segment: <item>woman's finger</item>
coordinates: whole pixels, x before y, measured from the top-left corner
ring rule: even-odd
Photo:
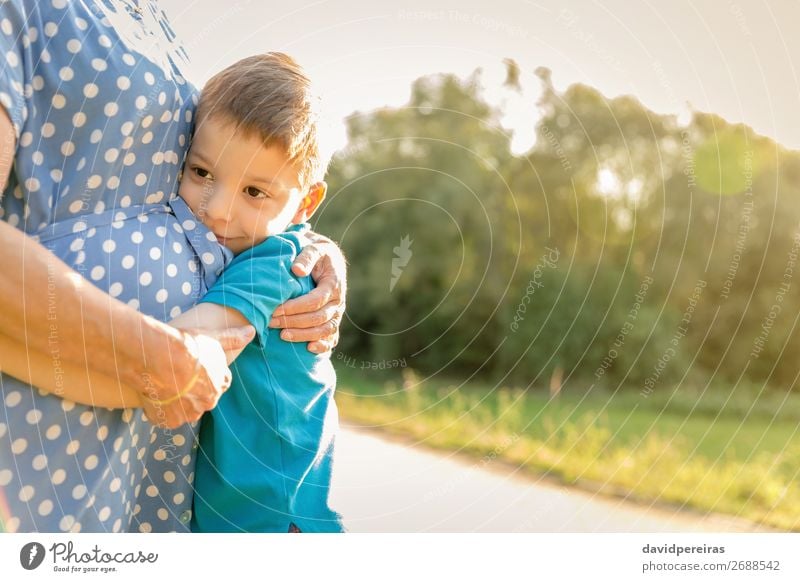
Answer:
[[[217,340],[225,351],[234,350],[240,350],[247,346],[252,341],[255,336],[255,327],[248,325],[245,326],[229,328],[224,330],[202,330],[203,333]]]
[[[296,275],[302,277],[306,276],[311,273],[314,267],[323,255],[322,251],[318,245],[312,243],[305,246],[292,265],[292,272]]]
[[[301,316],[275,316],[270,320],[269,327],[281,329],[288,328],[311,327],[319,326],[333,319],[341,319],[340,309],[336,304],[331,302],[319,309],[310,313],[303,314],[309,316],[305,318]],[[298,325],[298,319],[300,323],[305,323],[309,325]]]
[[[254,327],[249,325],[240,327],[203,332],[219,342],[225,353],[227,365],[230,365],[241,353],[253,339],[256,333]]]
[[[339,334],[337,333],[334,339],[326,339],[310,342],[308,346],[308,351],[313,353],[320,354],[332,351],[335,346],[338,342],[338,338]]]
[[[331,284],[321,284],[314,289],[306,294],[287,301],[274,311],[274,317],[302,314],[307,314],[318,310],[330,303],[338,304],[339,300],[335,294],[335,290]]]
[[[338,320],[333,319],[321,325],[311,327],[299,328],[294,328],[284,329],[281,333],[281,339],[293,342],[314,342],[322,340],[333,340],[334,336],[338,335]]]

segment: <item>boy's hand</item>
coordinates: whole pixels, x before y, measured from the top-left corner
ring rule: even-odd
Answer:
[[[295,275],[304,276],[310,274],[318,286],[306,295],[289,300],[275,310],[269,325],[273,328],[283,328],[281,338],[288,341],[299,342],[309,342],[308,350],[315,353],[322,353],[332,350],[339,341],[339,327],[345,308],[346,286],[346,262],[340,249],[327,238],[311,234],[315,237],[315,242],[306,246],[293,264],[292,270]]]

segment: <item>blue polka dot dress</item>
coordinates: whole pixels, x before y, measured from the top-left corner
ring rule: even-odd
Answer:
[[[178,176],[190,135],[196,92],[179,73],[185,56],[156,2],[119,1],[9,0],[0,3],[0,100],[13,122],[17,143],[12,174],[0,204],[0,218],[31,235],[97,287],[147,314],[166,321],[197,302],[231,258],[176,195]],[[0,375],[0,516],[7,531],[187,531],[191,513],[196,427],[188,425],[173,431],[156,429],[136,410],[95,409],[48,395],[7,375]],[[49,340],[54,363],[58,357],[58,321],[54,322]]]

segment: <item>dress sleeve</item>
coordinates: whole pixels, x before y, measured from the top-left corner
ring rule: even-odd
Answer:
[[[7,112],[13,124],[17,141],[28,116],[27,97],[33,89],[28,77],[33,66],[31,48],[33,41],[41,32],[29,23],[24,4],[21,0],[8,0],[0,4],[0,103]]]
[[[239,311],[256,329],[257,341],[263,346],[265,341],[269,322],[275,309],[287,300],[302,294],[303,289],[299,279],[290,272],[291,266],[297,254],[297,247],[291,242],[279,236],[275,236],[236,257],[201,301],[222,305]]]

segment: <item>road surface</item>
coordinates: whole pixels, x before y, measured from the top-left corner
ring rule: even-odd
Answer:
[[[373,432],[346,426],[344,422],[338,441],[332,489],[332,505],[343,514],[346,526],[350,532],[655,532],[756,531],[750,523],[717,515],[709,516],[662,506],[654,507],[592,494],[526,475],[500,465],[398,442]]]

